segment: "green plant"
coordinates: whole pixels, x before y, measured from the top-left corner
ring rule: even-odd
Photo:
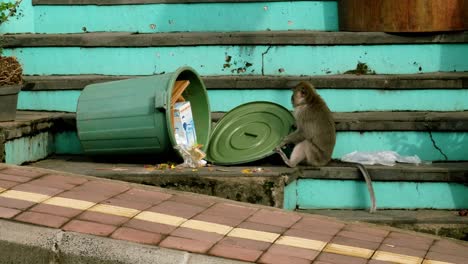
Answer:
[[[22,0],[17,0],[13,2],[0,2],[0,25],[6,22],[10,17],[14,17],[17,13],[18,8]]]
[[[11,85],[18,84],[22,83],[22,68],[20,64],[15,57],[2,57],[3,50],[0,42],[0,86],[5,85]],[[14,0],[14,2],[7,0],[0,0],[0,26],[11,18],[18,15],[17,11],[20,4],[21,4],[22,0]]]

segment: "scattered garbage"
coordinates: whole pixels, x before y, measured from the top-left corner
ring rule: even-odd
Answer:
[[[402,163],[421,164],[421,159],[417,155],[411,156],[401,156],[396,152],[392,151],[388,151],[366,152],[355,151],[345,155],[341,159],[341,161],[346,162],[351,162],[358,163],[366,165],[370,165],[379,164],[387,166],[394,166],[397,162]]]
[[[182,157],[184,161],[182,164],[177,165],[178,167],[182,167],[197,168],[206,166],[207,162],[202,158],[206,158],[206,154],[200,149],[202,145],[196,145],[189,147],[185,145],[177,145],[173,147],[175,148],[174,149],[178,150]]]
[[[160,170],[171,170],[176,168],[175,164],[167,163],[160,163],[162,164],[152,165],[144,165],[144,169],[149,171]]]
[[[267,171],[264,169],[259,167],[257,168],[247,169],[243,169],[241,172],[241,173],[246,174],[261,173]]]
[[[104,170],[119,171],[126,171],[129,169],[125,168],[114,167],[110,168],[95,168],[95,170]]]
[[[177,165],[177,167],[182,167],[197,168],[206,166],[207,162],[202,159],[206,157],[206,155],[201,149],[202,145],[197,144],[196,132],[190,102],[185,100],[183,93],[190,84],[189,80],[181,80],[175,82],[173,89],[171,100],[171,122],[173,127],[175,139],[177,144],[174,148],[180,153],[184,161],[182,164]]]

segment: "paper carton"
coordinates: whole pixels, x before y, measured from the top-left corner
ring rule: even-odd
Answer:
[[[197,141],[196,138],[195,128],[192,114],[190,102],[186,101],[187,102],[179,102],[174,104],[174,122],[175,136],[177,144],[182,144],[190,147],[196,144]]]

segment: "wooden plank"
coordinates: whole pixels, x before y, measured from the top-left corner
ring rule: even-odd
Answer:
[[[129,32],[106,32],[62,34],[26,34],[0,35],[0,42],[4,48],[27,47],[145,47],[178,46],[223,45],[374,45],[397,44],[421,44],[444,43],[468,43],[468,32],[448,33],[415,36],[390,34],[379,32],[331,32],[309,31],[256,31],[254,32],[232,32],[228,33],[222,32],[197,32],[153,33],[141,34]]]
[[[186,80],[182,80],[180,81],[176,81],[175,86],[174,86],[171,98],[171,106],[175,104],[177,102],[182,98],[182,101],[186,101],[185,100],[182,96],[182,94],[185,90],[190,84],[190,81]]]
[[[342,89],[377,89],[381,90],[402,89],[464,89],[468,88],[468,73],[458,72],[460,73],[441,73],[419,74],[393,75],[338,75],[316,76],[202,76],[204,83],[208,89],[289,89],[301,81],[310,81],[319,89],[325,88]],[[56,75],[52,76],[24,76],[26,83],[22,91],[64,90],[80,90],[90,84],[138,77],[140,76],[116,76],[94,75],[73,75],[69,76],[65,75]]]
[[[464,9],[465,0],[413,0],[409,1],[379,0],[368,1],[360,0],[347,0],[338,2],[338,7],[340,19],[340,29],[346,31],[373,31],[396,32],[428,32],[453,31],[466,30],[467,28],[463,21],[466,16],[466,9]]]

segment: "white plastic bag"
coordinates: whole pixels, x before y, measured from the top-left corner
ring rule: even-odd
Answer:
[[[346,162],[351,162],[358,163],[366,165],[370,165],[379,164],[387,166],[394,166],[396,162],[405,163],[420,164],[421,162],[420,158],[416,155],[412,156],[402,156],[397,153],[393,151],[388,151],[366,152],[361,152],[355,151],[345,155],[341,159],[341,161]]]

